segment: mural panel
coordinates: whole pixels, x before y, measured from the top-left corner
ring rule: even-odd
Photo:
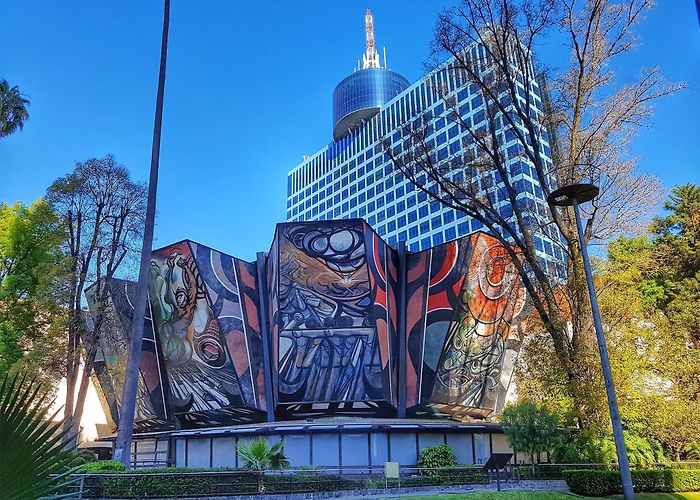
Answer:
[[[243,318],[238,281],[233,258],[197,243],[183,242],[153,252],[151,263],[151,302],[170,388],[169,401],[172,411],[187,425],[207,425],[212,422],[220,422],[222,417],[243,422],[260,420],[263,414],[250,413],[250,409],[259,410],[256,379],[261,366],[260,336],[248,331]]]
[[[409,313],[407,347],[410,360],[407,379],[409,404],[416,416],[445,415],[456,418],[484,416],[502,407],[511,376],[514,362],[520,348],[519,323],[525,304],[525,293],[513,262],[503,246],[494,238],[482,233],[478,233],[411,256],[408,260],[408,293]],[[419,306],[424,313],[421,318],[415,310]]]
[[[278,330],[276,363],[278,382],[277,395],[280,412],[290,411],[322,414],[329,411],[353,410],[374,412],[377,406],[371,401],[392,402],[390,386],[390,341],[386,320],[386,280],[381,284],[369,276],[367,244],[364,224],[361,220],[279,225],[273,247],[278,252],[270,257],[272,277],[277,283],[271,285],[279,304],[273,306],[273,325]],[[374,297],[382,294],[383,304],[377,312]],[[375,321],[378,311],[381,315],[382,329]]]
[[[91,320],[89,324],[92,330],[97,329],[99,349],[95,361],[95,375],[101,390],[101,399],[107,416],[115,427],[119,420],[120,402],[123,390],[131,327],[133,316],[133,302],[135,294],[135,283],[123,280],[114,279],[96,284],[86,290],[86,296],[91,313]],[[135,419],[137,429],[142,430],[168,427],[164,390],[159,368],[159,354],[152,323],[148,310],[144,323],[144,337],[140,364]],[[95,303],[101,295],[106,304],[102,313],[98,313]]]

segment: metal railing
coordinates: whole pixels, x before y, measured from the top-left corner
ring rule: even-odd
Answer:
[[[214,470],[200,471],[174,470],[170,472],[133,470],[128,472],[110,473],[74,474],[76,481],[66,493],[72,493],[74,498],[120,498],[197,497],[269,494],[317,493],[333,491],[355,491],[361,494],[375,492],[379,494],[388,489],[403,491],[432,486],[463,486],[488,484],[497,480],[495,475],[484,470],[481,465],[446,468],[421,468],[413,466],[400,467],[400,479],[385,479],[383,466],[289,469],[258,472],[245,470]],[[510,483],[531,480],[561,480],[563,469],[611,469],[609,464],[542,464],[513,466],[509,464],[498,478],[501,482]],[[677,462],[650,465],[655,468],[700,468],[700,462]]]

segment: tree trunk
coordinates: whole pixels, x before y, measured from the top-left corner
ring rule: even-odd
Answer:
[[[127,469],[131,467],[131,446],[134,416],[137,393],[144,321],[148,292],[151,250],[153,239],[160,147],[164,92],[166,69],[170,8],[170,0],[164,0],[164,12],[159,76],[154,127],[150,173],[144,236],[141,254],[139,280],[137,285],[130,341],[128,362],[126,372],[114,459],[123,462]]]
[[[73,414],[73,420],[79,428],[83,416],[85,400],[89,386],[91,372],[92,372],[96,355],[96,348],[92,347],[89,351],[86,357],[81,376],[78,391],[77,398],[75,402],[75,408]]]

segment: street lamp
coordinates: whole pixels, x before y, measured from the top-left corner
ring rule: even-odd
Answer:
[[[594,322],[595,330],[601,361],[612,423],[613,431],[617,454],[622,487],[625,500],[631,500],[635,499],[628,458],[624,441],[623,432],[610,364],[597,301],[587,248],[584,238],[584,232],[580,217],[579,204],[589,202],[599,194],[599,189],[596,185],[583,183],[561,187],[550,194],[547,199],[548,204],[555,206],[573,206],[578,234],[578,239],[584,266]]]

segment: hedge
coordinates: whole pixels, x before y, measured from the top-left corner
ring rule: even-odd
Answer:
[[[333,491],[358,488],[360,483],[334,475],[318,475],[314,473],[305,473],[270,475],[264,475],[261,480],[260,476],[254,472],[241,472],[234,474],[212,474],[211,468],[202,474],[183,474],[178,472],[195,472],[191,469],[177,470],[151,469],[150,474],[141,469],[115,474],[100,474],[90,475],[85,478],[85,497],[128,498],[194,496],[231,495],[256,494],[261,482],[267,493],[280,493]]]
[[[89,462],[80,466],[79,473],[103,473],[122,472],[126,470],[125,465],[119,461],[109,460],[99,461]]]
[[[651,470],[631,470],[633,489],[638,492],[677,492],[700,491],[700,469],[655,469]],[[562,474],[571,492],[583,496],[604,496],[621,493],[622,491],[618,470],[564,470]]]

